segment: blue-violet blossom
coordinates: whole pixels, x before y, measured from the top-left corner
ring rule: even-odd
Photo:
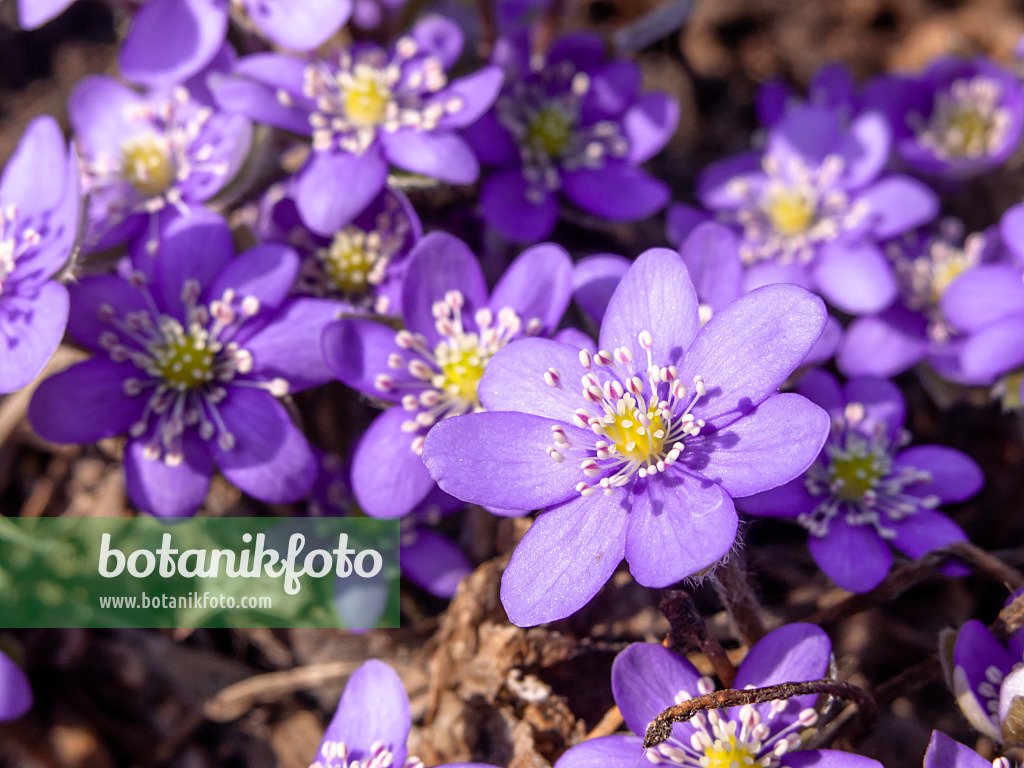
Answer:
[[[933,731],[923,763],[923,768],[1011,768],[1011,764],[1007,758],[999,757],[991,761],[984,758],[972,749],[952,739],[948,736],[938,731]]]
[[[0,722],[16,719],[25,714],[31,708],[33,701],[33,694],[28,680],[24,673],[18,665],[0,650]]]

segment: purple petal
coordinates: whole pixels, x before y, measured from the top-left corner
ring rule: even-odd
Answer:
[[[361,155],[331,152],[316,153],[298,178],[296,189],[296,202],[303,222],[317,233],[328,236],[342,228],[366,208],[385,186],[388,168],[378,151],[371,149]]]
[[[962,361],[964,372],[973,378],[980,379],[990,379],[1024,364],[1024,312],[992,322],[968,338],[963,348]]]
[[[143,294],[119,276],[111,275],[86,276],[71,286],[68,328],[69,333],[80,343],[96,353],[105,356],[109,354],[99,343],[99,339],[102,334],[112,330],[111,324],[100,319],[100,308],[107,304],[113,310],[116,316],[122,318],[129,312],[149,311]]]
[[[433,308],[434,303],[445,300],[446,294],[454,290],[460,291],[465,301],[463,315],[472,317],[475,311],[487,305],[487,290],[478,259],[463,241],[444,232],[432,232],[419,241],[408,257],[408,266],[402,292],[402,315],[406,328],[425,337],[432,349],[442,338],[436,329]]]
[[[305,62],[291,57],[274,54],[255,54],[241,60],[233,77],[211,72],[207,79],[207,85],[220,108],[228,113],[240,114],[259,122],[274,126],[300,135],[309,136],[313,132],[309,120],[310,109],[302,105],[300,98],[292,97],[297,106],[287,106],[281,102],[274,87],[264,82],[244,76],[243,70],[263,68],[251,66],[257,61],[268,68],[279,68],[286,74],[298,69],[299,75],[305,68]]]
[[[68,156],[66,141],[55,119],[46,114],[31,121],[20,138],[16,150],[7,162],[0,178],[0,197],[5,206],[16,205],[20,216],[48,212],[59,204],[65,192],[64,185],[57,182],[67,177],[66,169]]]
[[[489,303],[496,316],[505,306],[516,310],[525,327],[534,319],[541,321],[538,333],[548,335],[557,327],[568,306],[572,292],[573,266],[568,253],[560,246],[550,243],[544,243],[527,249],[511,263],[495,287]]]
[[[874,759],[853,753],[835,750],[802,750],[784,755],[780,762],[780,768],[885,768],[882,764]]]
[[[744,204],[745,196],[738,195],[732,180],[739,179],[746,182],[753,191],[764,185],[765,177],[761,170],[762,154],[758,151],[752,151],[714,162],[705,167],[698,178],[696,193],[702,206],[711,210],[739,208]]]
[[[457,546],[440,534],[422,527],[418,527],[411,532],[403,535],[400,557],[402,574],[419,586],[437,597],[446,598],[453,597],[461,580],[473,570],[467,558]]]
[[[148,86],[169,86],[177,84],[205,67],[218,52],[225,38],[228,21],[228,2],[224,0],[150,0],[135,13],[132,25],[122,46],[119,61],[121,74],[129,81]]]
[[[870,206],[871,216],[871,230],[878,239],[888,239],[930,222],[937,216],[939,209],[939,199],[931,189],[919,181],[903,176],[889,176],[873,185],[858,196],[855,203],[865,202]]]
[[[435,13],[426,16],[418,20],[408,33],[418,44],[418,53],[438,57],[446,70],[452,68],[461,54],[464,44],[464,36],[462,30],[455,22],[443,15]]]
[[[625,492],[618,491],[609,496],[601,494],[588,498],[578,496],[570,501],[547,510],[539,515],[516,548],[502,578],[501,600],[511,622],[522,628],[565,618],[584,606],[605,584],[622,560],[629,511]]]
[[[303,497],[312,486],[316,473],[316,460],[303,434],[292,422],[286,409],[267,392],[247,387],[236,386],[229,389],[227,397],[217,407],[228,431],[235,437],[235,446],[229,450],[224,450],[214,443],[210,444],[216,463],[225,477],[244,492],[259,500],[271,503],[291,503]]]
[[[489,362],[478,386],[478,394],[483,405],[490,411],[515,411],[565,422],[569,421],[581,402],[577,383],[587,372],[579,362],[579,349],[564,343],[546,339],[528,338],[515,341],[499,351]],[[551,386],[546,383],[545,374],[551,367],[557,371],[562,382],[560,386]]]
[[[66,10],[74,0],[18,0],[18,24],[24,30],[30,30],[40,27],[58,16]],[[1,714],[0,719],[4,719]]]
[[[720,429],[739,416],[751,410],[777,389],[801,362],[820,334],[827,317],[826,309],[820,298],[795,285],[771,285],[749,292],[716,314],[699,333],[688,351],[679,378],[688,385],[697,374],[704,378],[708,394],[698,400],[692,411],[695,416]]]
[[[80,80],[71,91],[68,101],[68,116],[78,145],[85,156],[102,153],[119,157],[122,141],[146,126],[135,117],[146,102],[141,96],[125,85],[110,77],[102,75],[91,75]]]
[[[797,285],[811,291],[817,291],[808,266],[798,262],[783,264],[773,261],[767,261],[752,265],[746,269],[742,286],[743,292],[749,292],[757,288],[765,286],[786,283]]]
[[[253,372],[261,378],[281,377],[288,382],[290,394],[325,383],[333,378],[321,352],[321,340],[325,328],[338,317],[341,306],[335,301],[309,298],[297,298],[288,301],[269,323],[245,342],[245,348],[252,353],[254,360]]]
[[[666,212],[666,238],[673,247],[680,248],[683,242],[699,224],[713,220],[708,212],[686,204],[676,203],[669,206]]]
[[[21,668],[2,652],[0,652],[0,722],[17,719],[29,711],[33,704],[33,694],[28,680]]]
[[[681,460],[691,471],[717,483],[732,497],[748,496],[782,485],[802,474],[817,458],[829,435],[831,421],[828,414],[818,406],[800,395],[787,393],[769,397],[751,412],[733,421],[728,427],[704,437],[703,441],[691,441]]]
[[[352,462],[352,487],[361,508],[372,517],[400,517],[410,512],[435,486],[420,455],[411,449],[412,440],[421,433],[404,431],[401,426],[412,416],[400,406],[392,406],[376,417],[357,445]]]
[[[991,264],[974,267],[958,277],[948,286],[941,296],[941,308],[943,317],[959,330],[969,332],[975,331],[1006,316],[1024,311],[1024,284],[1020,269],[1004,264]]]
[[[1024,204],[1018,204],[1007,209],[1002,216],[999,223],[999,232],[1001,241],[1012,254],[1018,265],[1024,266]]]
[[[610,164],[600,169],[581,169],[562,173],[563,191],[571,201],[586,212],[611,221],[633,221],[653,215],[668,203],[671,194],[666,184],[635,167],[623,164]]]
[[[920,315],[910,312],[899,306],[893,306],[880,314],[855,318],[842,337],[836,362],[841,372],[847,376],[868,376],[891,377],[910,369],[924,358],[927,352],[926,322]]]
[[[892,562],[892,554],[888,546],[870,525],[850,526],[841,513],[830,520],[828,532],[824,537],[809,534],[808,543],[811,554],[818,565],[836,585],[853,592],[867,592],[882,582],[888,573]]]
[[[555,762],[555,768],[631,768],[636,762],[638,755],[643,753],[642,740],[636,736],[614,735],[586,740],[570,748]]]
[[[823,247],[813,271],[818,289],[831,304],[850,314],[866,314],[878,312],[889,306],[897,296],[897,287],[891,264],[877,246],[869,242],[853,243],[832,242]]]
[[[437,98],[449,103],[453,98],[461,101],[461,106],[456,112],[446,115],[439,120],[438,127],[445,129],[464,128],[478,121],[491,107],[501,90],[505,77],[503,70],[499,67],[488,66],[474,73],[452,81]],[[470,139],[471,146],[476,150],[476,144]],[[483,158],[479,158],[481,162],[489,162]]]
[[[318,47],[328,40],[347,20],[352,12],[352,0],[244,0],[243,4],[247,13],[264,35],[272,42],[284,48],[299,51],[307,51]]]
[[[185,311],[181,296],[186,280],[195,280],[202,289],[208,288],[234,257],[234,249],[230,228],[222,216],[199,208],[192,216],[174,218],[161,232],[159,257],[150,256],[143,248],[135,259],[134,268],[149,276],[163,309],[174,317],[185,318]]]
[[[330,763],[335,757],[324,753],[325,744],[336,742],[344,743],[348,748],[350,760],[368,760],[372,755],[371,751],[377,743],[391,751],[393,766],[403,766],[407,752],[406,744],[410,730],[411,718],[408,697],[398,675],[385,663],[371,659],[358,668],[349,679],[337,710],[326,730],[318,755],[324,764]]]
[[[423,459],[430,474],[446,492],[465,501],[518,510],[536,509],[564,501],[577,494],[574,486],[585,479],[576,461],[569,460],[557,462],[547,454],[553,442],[551,429],[559,423],[542,417],[512,412],[486,412],[459,416],[439,422],[428,433],[423,450]]]
[[[547,58],[547,65],[551,66],[563,61],[571,62],[577,70],[590,71],[596,69],[605,58],[606,54],[605,42],[597,34],[585,32],[574,32],[561,35],[554,41],[548,51]]]
[[[787,103],[794,95],[792,88],[781,78],[776,77],[764,82],[759,86],[755,95],[754,104],[758,122],[765,128],[771,128],[782,119],[785,114]]]
[[[658,153],[672,137],[678,124],[681,108],[676,100],[663,93],[651,92],[643,95],[631,106],[624,116],[622,126],[630,144],[630,150],[627,158],[630,163],[637,164],[644,163]]]
[[[701,302],[717,311],[738,298],[742,294],[743,266],[739,253],[739,241],[731,229],[714,222],[707,222],[697,226],[681,245],[680,252]]]
[[[492,166],[505,166],[516,165],[519,160],[518,149],[507,129],[503,126],[492,111],[486,113],[462,132],[463,137],[468,141],[481,164]]]
[[[809,494],[803,477],[798,477],[788,483],[761,493],[736,499],[737,508],[743,513],[761,517],[795,518],[802,514],[812,512],[822,500]]]
[[[394,165],[404,170],[440,180],[452,184],[471,184],[476,181],[479,174],[479,164],[469,144],[454,132],[440,130],[432,133],[414,127],[393,132],[384,132],[381,137],[385,157]]]
[[[844,137],[842,124],[839,115],[833,110],[820,106],[804,104],[787,113],[770,131],[765,154],[772,156],[784,165],[792,160],[800,161],[812,165],[819,165],[827,156],[841,151],[841,143]]]
[[[732,500],[721,487],[705,479],[677,469],[637,483],[634,492],[633,510],[629,520],[625,554],[632,574],[638,583],[650,587],[666,587],[682,579],[696,574],[717,562],[730,551],[735,542],[738,520]]]
[[[842,324],[833,316],[829,315],[821,335],[803,360],[801,367],[824,365],[835,356],[844,332]]]
[[[627,726],[636,734],[644,734],[650,723],[684,691],[695,697],[699,695],[698,682],[701,676],[697,669],[685,658],[660,645],[652,643],[632,643],[617,655],[612,667],[611,682],[614,699]],[[681,722],[673,727],[676,736],[686,742],[694,726]]]
[[[990,666],[995,666],[1004,677],[1010,673],[1017,660],[991,633],[980,621],[970,620],[961,627],[956,639],[953,655],[954,659],[953,682],[954,695],[962,712],[974,728],[998,742],[1002,740],[1001,727],[992,721],[988,703],[990,697],[982,695],[979,689],[982,683],[992,684],[986,673]]]
[[[130,440],[126,446],[124,462],[127,495],[140,510],[159,517],[179,517],[193,515],[203,503],[210,485],[213,468],[213,463],[209,448],[199,438],[195,429],[187,428],[182,437],[183,460],[180,465],[170,466],[160,459],[151,459],[144,456],[146,444],[152,440],[152,436]]]
[[[399,402],[404,393],[402,385],[418,383],[408,372],[407,368],[393,369],[388,365],[389,355],[398,354],[405,362],[408,356],[394,343],[395,329],[378,322],[353,318],[346,318],[330,324],[324,329],[321,345],[322,358],[329,371],[344,384],[368,396],[391,402]],[[389,391],[377,387],[377,376],[385,373],[401,385]]]
[[[830,373],[820,369],[807,372],[796,385],[796,391],[824,409],[834,418],[842,417],[846,402],[841,388],[835,377]]]
[[[646,370],[646,357],[638,342],[638,334],[648,330],[653,340],[652,353],[655,364],[662,366],[677,363],[696,337],[700,327],[697,296],[685,266],[678,253],[667,249],[659,248],[649,250],[640,255],[623,277],[610,300],[603,320],[599,338],[600,347],[609,351],[623,345],[634,352],[634,367]]]
[[[896,467],[911,467],[920,471],[928,472],[932,476],[930,481],[912,485],[907,490],[914,495],[922,497],[935,495],[943,504],[963,502],[975,495],[984,486],[984,474],[976,462],[965,454],[952,448],[936,445],[920,445],[908,448],[897,454],[894,460]]]
[[[288,295],[294,283],[299,267],[299,257],[290,247],[275,243],[266,243],[249,249],[228,263],[205,293],[209,300],[218,300],[229,290],[239,299],[253,297],[259,301],[261,311],[278,307]]]
[[[624,257],[612,254],[599,254],[583,258],[576,263],[573,276],[573,298],[583,312],[596,324],[600,324],[603,318],[609,301],[620,281],[629,268],[631,262]]]
[[[54,282],[47,282],[42,285],[34,297],[19,296],[18,313],[10,313],[0,319],[0,357],[4,361],[0,367],[0,393],[12,392],[28,384],[41,373],[61,342],[67,323],[69,308],[68,291],[64,286]],[[6,313],[0,296],[0,314]]]
[[[876,178],[883,169],[890,156],[892,141],[891,129],[883,116],[877,113],[867,113],[859,116],[852,121],[848,132],[842,142],[840,153],[846,162],[843,173],[844,186],[849,189],[859,188]]]
[[[899,388],[889,380],[870,377],[858,377],[848,381],[843,388],[843,396],[846,404],[856,403],[864,407],[864,419],[855,426],[866,434],[870,434],[881,425],[892,444],[896,444],[906,418],[906,403]]]
[[[528,183],[519,167],[498,172],[487,178],[482,187],[480,203],[483,216],[488,224],[496,229],[507,239],[514,242],[532,243],[548,237],[554,228],[559,216],[558,198],[545,190],[541,201],[537,203],[527,199]]]
[[[909,557],[916,559],[928,553],[962,541],[967,541],[967,536],[959,526],[942,513],[922,508],[916,512],[892,524],[897,536],[891,541],[895,547]],[[969,574],[970,570],[961,564],[954,562],[957,571],[954,575],[960,576]]]
[[[94,358],[74,365],[44,380],[34,394],[27,414],[34,430],[44,439],[59,443],[89,443],[125,433],[142,415],[146,400],[145,396],[127,397],[123,391],[123,383],[128,378],[138,376],[140,372],[132,363],[117,363],[104,359]]]
[[[932,734],[924,759],[923,768],[989,768],[993,764],[968,747],[955,741],[948,736],[936,730]]]
[[[590,73],[589,87],[583,99],[580,111],[581,122],[588,125],[604,120],[618,120],[636,99],[641,81],[641,73],[638,66],[633,62],[625,59],[614,59],[605,63],[598,69]]]

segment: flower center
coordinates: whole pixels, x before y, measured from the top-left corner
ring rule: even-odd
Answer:
[[[810,228],[814,221],[816,210],[815,200],[807,194],[799,190],[793,190],[785,189],[774,194],[769,198],[766,208],[766,213],[775,231],[786,236],[794,236],[804,233]]]
[[[887,469],[886,462],[875,453],[845,452],[836,452],[828,469],[833,490],[839,497],[848,501],[860,501],[870,491],[875,488]]]
[[[646,462],[653,456],[662,454],[666,436],[664,420],[655,407],[648,406],[643,412],[638,408],[633,408],[621,415],[616,412],[609,423],[603,429],[604,433],[617,453],[631,461]]]
[[[475,333],[456,340],[466,346],[460,349],[454,348],[446,341],[442,341],[435,352],[435,358],[441,366],[442,373],[434,377],[433,382],[437,388],[473,406],[474,410],[479,408],[478,387],[490,356],[485,352],[481,354]]]
[[[730,734],[724,741],[720,739],[716,740],[713,745],[706,749],[706,761],[701,761],[705,768],[740,768],[754,765],[756,755],[750,749],[746,742],[738,742],[735,735]]]
[[[531,145],[540,148],[550,157],[560,157],[568,146],[572,136],[573,118],[568,112],[557,105],[551,104],[540,109],[530,121],[527,128],[527,139]]]
[[[208,334],[203,331],[186,334],[181,333],[180,327],[175,321],[174,327],[168,328],[170,339],[165,346],[154,349],[153,353],[154,363],[159,374],[171,387],[180,390],[197,388],[214,380],[214,351],[219,345],[213,348],[209,346]]]
[[[170,157],[170,149],[168,139],[150,132],[126,139],[121,145],[121,158],[124,178],[141,194],[146,197],[155,197],[161,195],[170,187],[174,180],[175,172]]]
[[[1002,405],[1005,410],[1014,410],[1019,411],[1024,409],[1024,399],[1022,399],[1022,388],[1024,388],[1024,368],[1009,372],[998,381],[996,388],[997,395],[1001,393],[1002,399]]]
[[[318,250],[317,255],[332,289],[346,295],[359,296],[365,293],[372,285],[379,284],[383,279],[386,262],[380,250],[380,238],[371,236],[366,232],[354,226],[349,226],[336,233],[329,247]]]
[[[366,64],[357,64],[352,73],[343,86],[343,102],[345,114],[353,125],[360,128],[375,127],[384,121],[392,96],[387,77],[384,72]]]
[[[1011,121],[1009,111],[1000,105],[1002,87],[997,81],[983,76],[954,81],[947,93],[937,93],[931,118],[918,132],[918,141],[933,151],[938,157],[948,159],[966,159],[982,157],[999,149],[1005,140]]]

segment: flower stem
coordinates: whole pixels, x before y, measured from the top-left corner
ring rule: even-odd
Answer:
[[[720,599],[733,624],[734,629],[744,644],[752,646],[768,632],[763,622],[761,606],[747,577],[745,565],[740,553],[734,551],[727,561],[718,566],[710,576]]]
[[[710,634],[690,595],[681,589],[664,592],[659,608],[669,622],[668,644],[671,650],[682,655],[692,647],[696,647],[706,656],[723,687],[731,689],[736,675],[736,670],[719,641]]]

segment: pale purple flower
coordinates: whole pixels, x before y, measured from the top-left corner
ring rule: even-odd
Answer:
[[[237,172],[248,153],[252,127],[244,117],[221,113],[183,85],[167,91],[142,94],[107,76],[95,75],[81,79],[69,97],[68,109],[89,202],[86,248],[97,251],[141,234],[150,252],[156,247],[158,230],[172,218],[201,209]]]
[[[933,731],[923,763],[923,768],[1011,768],[1011,764],[1007,758],[999,757],[992,761],[985,759],[971,748],[957,742],[939,731]]]
[[[554,768],[591,768],[598,765],[608,768],[633,768],[637,763],[675,768],[711,768],[745,766],[768,768],[883,768],[877,761],[859,755],[833,750],[802,749],[805,735],[818,721],[814,695],[756,705],[700,712],[687,722],[674,724],[669,740],[644,752],[641,739],[649,724],[666,708],[716,690],[715,682],[702,676],[686,658],[654,643],[635,643],[619,653],[612,667],[612,687],[615,701],[628,727],[637,735],[615,735],[587,740],[569,749],[556,763]],[[738,668],[734,688],[757,687],[827,678],[832,648],[828,636],[815,625],[797,623],[781,627],[765,636],[751,648]]]
[[[985,479],[975,461],[955,449],[936,445],[905,446],[911,438],[904,428],[906,405],[899,388],[887,380],[867,377],[851,379],[843,388],[824,370],[809,371],[798,383],[797,390],[826,410],[832,421],[832,431],[822,453],[804,475],[774,489],[742,500],[739,509],[753,515],[790,519],[807,529],[809,550],[821,569],[841,588],[863,593],[877,586],[887,576],[893,559],[890,544],[913,559],[967,538],[959,526],[936,509],[942,504],[966,501],[980,490]],[[960,563],[945,566],[953,576],[969,573]]]
[[[18,0],[18,22],[21,29],[29,30],[37,28],[47,23],[61,14],[72,4],[75,0]]]
[[[62,339],[68,316],[68,296],[66,288],[51,278],[70,261],[76,235],[80,202],[76,163],[55,120],[47,115],[31,122],[0,177],[0,394],[14,391],[28,384],[42,371]]]
[[[641,92],[639,66],[624,59],[609,59],[602,38],[591,34],[570,34],[556,40],[542,62],[530,61],[526,36],[511,44],[515,49],[509,57],[507,83],[493,110],[484,116],[466,133],[483,164],[493,166],[480,191],[483,217],[505,237],[516,242],[535,242],[549,237],[559,217],[561,195],[587,213],[613,221],[637,220],[654,214],[669,201],[667,186],[637,167],[659,152],[677,128],[679,105],[665,93]]]
[[[868,111],[849,120],[831,107],[807,106],[789,112],[771,128],[764,153],[749,153],[710,165],[698,181],[700,203],[740,234],[740,254],[747,271],[743,284],[747,288],[779,282],[795,283],[818,292],[834,306],[852,315],[878,312],[890,305],[898,293],[895,275],[879,244],[930,221],[938,211],[938,198],[927,186],[910,177],[883,174],[891,149],[890,129],[880,114]],[[670,214],[669,229],[676,243],[709,214],[678,204]]]
[[[807,105],[827,108],[851,118],[857,114],[861,99],[852,73],[844,63],[832,62],[822,66],[814,73],[807,87],[806,99],[799,97],[790,85],[780,78],[770,80],[760,86],[755,96],[755,108],[759,122],[766,128],[771,128],[783,118],[787,112]]]
[[[950,56],[937,59],[920,76],[885,75],[868,84],[864,97],[864,108],[883,111],[892,126],[895,152],[911,168],[927,176],[964,179],[997,167],[1006,161],[1019,146],[1024,122],[1024,85],[1017,74],[984,57],[968,58]]]
[[[813,461],[828,434],[828,416],[802,396],[775,393],[820,336],[827,315],[822,301],[798,286],[777,285],[750,292],[720,312],[701,329],[695,289],[677,252],[657,248],[642,255],[622,279],[605,313],[597,353],[545,339],[526,339],[496,353],[479,384],[480,403],[488,410],[440,422],[427,434],[423,461],[442,489],[466,501],[513,509],[550,508],[541,513],[515,551],[502,581],[502,601],[513,623],[531,625],[566,617],[589,601],[625,557],[636,580],[646,586],[665,587],[712,566],[733,548],[738,522],[732,499],[778,486],[801,473]]]
[[[370,516],[395,517],[410,512],[435,486],[421,459],[424,438],[431,426],[450,417],[482,409],[479,384],[495,353],[524,337],[553,333],[569,303],[572,266],[568,254],[557,245],[543,244],[527,250],[512,263],[489,297],[478,260],[465,244],[451,235],[433,232],[422,239],[411,253],[401,299],[403,329],[396,333],[392,327],[367,319],[344,318],[328,327],[323,340],[323,354],[328,367],[345,384],[376,399],[395,403],[376,418],[361,440],[353,455],[352,486],[361,508]]]
[[[19,666],[0,650],[0,722],[17,719],[29,711],[33,703],[33,694],[28,680]]]
[[[337,303],[311,298],[288,298],[299,266],[298,256],[284,245],[260,245],[235,257],[228,224],[215,214],[199,211],[166,227],[158,255],[137,254],[129,274],[86,277],[72,287],[69,333],[96,356],[44,380],[29,407],[29,419],[40,436],[58,443],[87,443],[126,432],[129,437],[125,450],[126,489],[135,506],[162,517],[192,514],[205,498],[214,466],[235,485],[255,498],[272,503],[294,502],[306,495],[315,477],[315,461],[305,438],[276,398],[327,381],[330,376],[320,356],[318,342],[324,326],[337,316]]]
[[[219,102],[227,109],[245,114],[256,120],[312,138],[312,156],[298,177],[295,193],[299,211],[307,226],[328,237],[361,211],[384,189],[389,165],[456,185],[474,183],[480,170],[474,153],[459,133],[491,106],[501,86],[502,72],[496,67],[489,67],[452,81],[446,74],[460,55],[464,38],[455,24],[439,16],[424,17],[388,50],[370,43],[357,43],[319,57],[302,58],[271,53],[250,55],[239,61],[232,77],[214,79],[212,86]]]

